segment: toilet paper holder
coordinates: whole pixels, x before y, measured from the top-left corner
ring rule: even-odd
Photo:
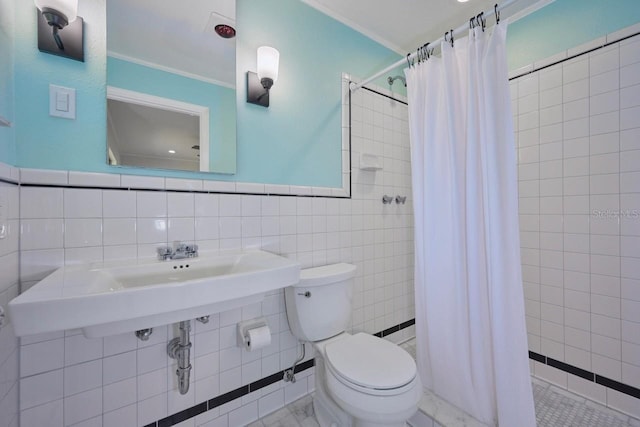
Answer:
[[[266,318],[261,317],[253,319],[239,322],[237,325],[237,344],[239,347],[246,348],[249,340],[249,330],[263,327],[268,325]]]

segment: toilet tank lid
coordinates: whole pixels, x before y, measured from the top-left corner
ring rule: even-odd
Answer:
[[[356,273],[356,266],[348,263],[340,263],[305,269],[300,270],[300,281],[293,287],[311,287],[324,285],[350,279],[354,277]]]

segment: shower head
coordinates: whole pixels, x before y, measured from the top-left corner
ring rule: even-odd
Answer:
[[[403,77],[398,75],[393,77],[389,76],[387,79],[389,85],[392,86],[395,80],[401,80],[405,87],[407,87],[406,79]]]

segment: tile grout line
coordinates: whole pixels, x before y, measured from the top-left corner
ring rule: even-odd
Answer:
[[[285,370],[281,370],[273,374],[210,399],[148,424],[143,427],[169,427],[192,418],[203,413],[240,398],[250,393],[261,389],[282,380]],[[402,323],[386,329],[375,334],[374,335],[382,338],[391,334],[410,327],[415,324],[415,319],[411,319]],[[305,371],[315,366],[315,359],[310,359],[297,365],[295,369],[295,373]]]

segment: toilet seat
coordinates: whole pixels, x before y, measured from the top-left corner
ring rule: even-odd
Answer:
[[[364,333],[359,333],[327,344],[325,348],[325,360],[330,371],[338,380],[347,386],[367,394],[388,395],[403,393],[407,387],[412,387],[417,373],[415,362],[409,354],[393,343]]]

